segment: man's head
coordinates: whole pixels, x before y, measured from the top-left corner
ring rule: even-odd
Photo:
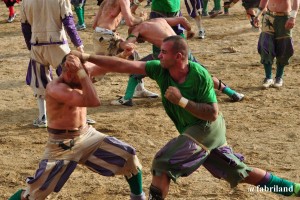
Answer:
[[[176,65],[180,63],[187,63],[188,57],[188,46],[185,40],[185,39],[180,36],[174,35],[176,36],[171,36],[164,39],[162,44],[161,47],[161,51],[158,57],[161,61],[161,65],[165,68],[171,68]]]

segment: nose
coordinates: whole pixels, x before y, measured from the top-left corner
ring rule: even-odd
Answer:
[[[158,56],[159,59],[163,58],[162,57],[161,53],[162,55],[161,51]]]

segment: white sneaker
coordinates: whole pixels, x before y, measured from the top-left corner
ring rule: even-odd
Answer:
[[[88,117],[86,119],[86,123],[90,125],[93,124],[97,123],[96,122],[96,121]]]
[[[47,120],[41,120],[38,118],[33,121],[33,126],[41,128],[46,128],[47,126]]]
[[[275,82],[273,86],[273,87],[278,88],[282,87],[283,83],[283,79],[281,78],[277,78],[276,76],[275,81]]]
[[[121,97],[117,99],[110,102],[112,103],[109,104],[114,105],[120,105],[129,106],[133,106],[133,104],[132,99],[126,100],[125,101],[124,97]]]
[[[149,91],[145,89],[141,90],[135,90],[135,91],[133,95],[134,98],[157,98],[159,95],[153,92]]]
[[[205,35],[205,31],[202,27],[202,30],[201,28],[198,34],[198,38],[203,39],[204,39]]]
[[[263,87],[265,89],[266,89],[272,86],[274,83],[273,79],[269,79],[265,78],[263,82],[262,88]]]

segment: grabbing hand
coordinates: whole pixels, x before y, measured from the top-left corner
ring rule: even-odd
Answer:
[[[82,63],[86,62],[88,59],[90,55],[79,51],[73,50],[69,53],[73,55],[74,55],[79,58]]]
[[[67,56],[66,59],[65,64],[64,64],[67,69],[71,72],[77,73],[75,72],[77,72],[81,69],[83,69],[83,67],[80,60],[77,56],[71,54]]]
[[[254,17],[252,22],[254,27],[259,28],[259,21],[260,21],[258,17]]]
[[[191,30],[189,31],[187,31],[187,39],[190,39],[194,37],[195,33]]]
[[[290,30],[290,29],[294,28],[295,24],[295,18],[291,17],[286,21],[285,28],[285,29]]]
[[[171,86],[169,86],[165,93],[164,97],[170,101],[172,103],[177,105],[179,102],[182,96],[181,93],[178,88]]]

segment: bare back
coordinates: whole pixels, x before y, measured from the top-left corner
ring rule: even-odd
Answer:
[[[121,9],[119,0],[104,0],[99,7],[98,13],[97,14],[95,18],[94,24],[94,28],[97,27],[105,28],[111,30],[116,30],[116,29],[120,22],[122,18]]]
[[[73,106],[69,105],[64,102],[58,100],[61,92],[69,91],[70,93],[75,92],[82,94],[82,91],[79,89],[72,89],[59,78],[54,80],[47,85],[46,92],[46,104],[48,124],[49,128],[60,129],[64,129],[73,130],[82,127],[86,124],[86,117],[87,111],[86,107],[81,107]]]
[[[137,26],[132,32],[134,35],[135,31],[139,37],[148,42],[158,47],[160,47],[163,41],[163,39],[169,36],[176,35],[176,33],[174,31],[164,18],[156,18],[146,21],[145,21]]]

